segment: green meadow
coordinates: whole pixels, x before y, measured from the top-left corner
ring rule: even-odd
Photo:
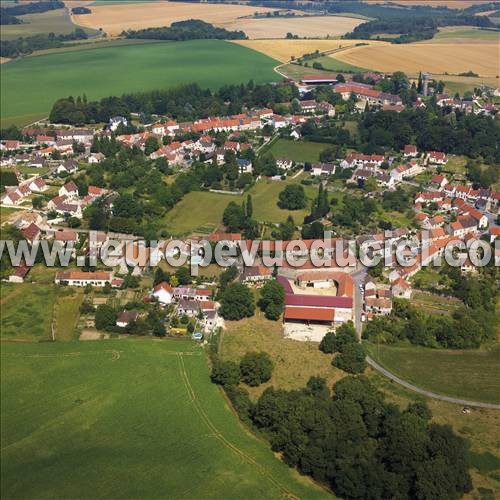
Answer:
[[[500,403],[500,379],[499,375],[500,345],[496,344],[492,347],[479,350],[461,350],[433,349],[408,344],[384,345],[366,344],[373,359],[393,373],[422,388],[441,394],[476,401],[496,403]]]
[[[3,344],[1,354],[1,494],[4,499],[96,498],[230,498],[237,499],[328,498],[329,494],[288,467],[273,454],[268,444],[245,430],[227,405],[219,389],[210,382],[206,356],[201,347],[189,341],[113,340],[112,341],[27,344]]]
[[[51,326],[53,306],[56,299],[56,291],[54,285],[44,285],[27,283],[19,284],[2,283],[0,287],[0,339],[5,340],[18,340],[41,341],[51,339]]]
[[[24,124],[46,116],[57,99],[70,95],[76,96],[86,94],[90,100],[112,95],[166,88],[196,81],[200,86],[214,89],[226,84],[247,82],[251,79],[258,83],[279,80],[279,76],[273,71],[276,61],[260,53],[235,44],[217,40],[202,40],[203,41],[167,42],[98,48],[48,54],[12,61],[3,66],[0,77],[1,91],[1,107],[0,116],[4,126],[11,123]]]
[[[286,158],[298,162],[315,162],[319,161],[319,154],[328,147],[328,144],[305,141],[294,141],[280,138],[271,145],[270,152],[276,158]]]
[[[254,210],[252,215],[257,221],[274,224],[285,221],[290,214],[297,223],[301,223],[304,217],[310,213],[310,205],[303,210],[286,210],[279,208],[277,204],[279,193],[290,183],[296,183],[300,180],[290,178],[284,181],[274,181],[266,179],[259,180],[247,193],[240,195],[234,195],[209,192],[190,192],[166,214],[164,221],[166,229],[171,233],[179,236],[194,233],[208,233],[222,225],[222,218],[224,210],[231,201],[241,204],[246,198],[249,193],[252,197]],[[317,186],[303,186],[310,203],[317,194]]]

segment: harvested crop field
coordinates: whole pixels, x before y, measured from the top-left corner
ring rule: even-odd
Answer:
[[[342,40],[339,39],[335,40],[242,40],[233,42],[263,53],[272,58],[282,62],[286,62],[290,60],[292,56],[297,58],[307,53],[312,53],[318,50],[322,53],[326,51],[332,51],[347,47],[354,47],[360,40]],[[371,45],[385,45],[387,42],[367,41],[362,41]]]
[[[308,16],[306,17],[272,18],[254,19],[238,19],[230,23],[220,23],[227,29],[244,31],[250,39],[285,38],[286,34],[290,32],[301,37],[310,37],[323,38],[328,36],[333,37],[339,36],[351,31],[357,26],[366,21],[350,17],[330,16]]]
[[[482,76],[497,76],[499,72],[498,62],[500,54],[499,44],[492,42],[486,42],[481,44],[475,43],[464,43],[459,45],[452,43],[422,43],[401,45],[367,46],[357,47],[335,54],[334,58],[356,66],[369,68],[376,71],[389,72],[400,70],[410,74],[414,74],[423,71],[441,74],[446,72],[456,74],[463,72],[472,71]]]
[[[105,5],[91,6],[92,13],[73,16],[74,22],[82,26],[97,29],[101,28],[110,35],[119,35],[123,30],[132,29],[139,29],[151,27],[168,26],[173,22],[194,18],[200,19],[221,26],[225,26],[244,16],[251,16],[256,12],[268,12],[276,9],[271,9],[256,7],[249,7],[241,5],[229,5],[199,4],[171,2],[152,2],[148,3],[133,3],[114,5]]]

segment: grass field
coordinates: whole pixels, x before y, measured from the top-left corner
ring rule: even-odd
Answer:
[[[490,41],[484,41],[484,43],[435,43],[393,44],[357,47],[345,50],[335,55],[335,59],[357,66],[369,68],[376,71],[389,72],[400,70],[410,74],[414,74],[420,71],[427,71],[431,73],[442,74],[446,72],[456,74],[471,70],[481,76],[496,77],[499,73],[498,59],[500,50],[497,43]]]
[[[260,39],[285,38],[287,33],[290,32],[302,38],[321,38],[341,36],[351,31],[357,26],[365,21],[351,17],[329,16],[306,16],[308,17],[269,18],[253,19],[249,18],[239,19],[229,23],[224,23],[224,28],[232,30],[243,30],[250,39]]]
[[[331,357],[319,351],[317,343],[309,342],[299,342],[283,338],[282,325],[280,321],[268,321],[261,312],[257,311],[254,317],[235,322],[226,322],[226,328],[222,335],[221,346],[221,358],[237,361],[248,351],[264,351],[269,354],[275,365],[271,381],[256,388],[247,387],[252,398],[255,399],[269,386],[287,389],[298,389],[304,387],[311,376],[320,376],[326,379],[328,387],[344,376],[344,372],[333,367],[330,363]]]
[[[445,89],[447,93],[454,95],[457,91],[461,94],[468,90],[473,91],[474,89],[482,84],[487,85],[493,88],[497,87],[499,83],[499,79],[492,77],[464,77],[448,75],[433,75],[433,78],[444,81],[446,87]]]
[[[455,350],[433,349],[406,344],[386,346],[382,345],[367,344],[371,356],[384,367],[408,381],[418,386],[441,394],[478,401],[500,403],[500,344],[490,349],[476,350]]]
[[[243,428],[226,404],[218,388],[210,383],[206,358],[201,349],[190,341],[131,341],[53,343],[22,345],[6,344],[2,345],[1,440],[2,498],[9,498],[256,498],[327,498],[327,493],[279,461],[265,442],[257,439]]]
[[[304,216],[310,212],[309,208],[291,211],[281,209],[276,205],[279,193],[283,190],[287,183],[295,182],[288,179],[284,181],[273,181],[262,179],[244,195],[232,195],[207,192],[192,192],[184,196],[182,200],[171,210],[165,215],[164,222],[167,230],[174,235],[185,235],[193,232],[203,234],[207,234],[222,225],[222,218],[224,210],[231,201],[241,204],[246,198],[248,193],[252,195],[254,211],[253,217],[258,221],[276,223],[285,221],[289,214],[297,221],[302,221]],[[306,187],[306,194],[311,200],[317,191],[315,187]]]
[[[55,337],[57,341],[68,341],[77,339],[75,332],[76,325],[79,317],[79,308],[83,300],[83,289],[79,288],[74,289],[68,288],[67,290],[59,289],[54,311],[54,315]]]
[[[0,32],[0,38],[4,40],[35,35],[45,33],[53,32],[57,34],[68,34],[74,31],[78,27],[74,25],[66,9],[57,9],[41,13],[18,16],[25,24],[15,25],[2,25]],[[85,28],[89,35],[96,34],[96,30]]]
[[[275,158],[280,158],[282,157],[290,159],[296,162],[315,162],[319,161],[319,153],[329,146],[328,144],[302,141],[295,141],[284,139],[279,139],[274,142],[270,149],[270,153],[272,153]]]
[[[5,340],[27,340],[34,341],[47,340],[51,338],[51,330],[52,310],[56,296],[54,286],[27,283],[21,284],[2,283],[0,290],[0,339]]]
[[[123,31],[129,29],[139,29],[151,27],[168,26],[173,22],[189,19],[194,17],[219,26],[224,26],[234,22],[238,17],[251,16],[256,12],[268,12],[274,10],[265,8],[240,5],[219,5],[202,3],[195,6],[191,3],[173,2],[128,2],[115,5],[113,1],[91,7],[91,14],[73,16],[76,24],[90,28],[97,29],[101,28],[110,35],[118,35]]]
[[[227,42],[215,40],[129,45],[122,47],[99,48],[27,58],[4,65],[0,76],[1,90],[1,116],[4,125],[10,122],[27,122],[47,115],[56,99],[64,96],[85,94],[91,99],[130,92],[166,88],[184,83],[199,82],[201,86],[215,88],[224,84],[246,82],[251,79],[257,82],[265,82],[280,79],[272,69],[277,62],[259,53]],[[36,75],[37,85],[33,85],[33,75]]]
[[[489,41],[498,42],[500,37],[500,31],[495,31],[487,30],[471,27],[455,27],[451,28],[440,28],[438,33],[431,40],[422,42],[423,43],[432,43],[443,39],[446,42],[453,40],[454,43],[472,43],[475,41],[481,42],[491,40]]]
[[[325,40],[304,39],[300,40],[242,40],[232,42],[247,47],[260,52],[282,62],[287,62],[293,57],[298,58],[306,54],[315,52],[317,50],[322,53],[324,52],[354,46],[361,41],[357,40],[343,40],[337,39]],[[367,43],[371,45],[384,45],[386,42],[368,41],[363,41],[363,43]],[[315,70],[309,69],[310,73]],[[307,19],[302,22],[307,22]]]
[[[350,64],[339,60],[335,58],[335,54],[331,55],[325,56],[317,58],[310,62],[311,65],[315,62],[322,64],[323,68],[328,71],[334,71],[357,72],[364,72],[368,69],[356,66]]]

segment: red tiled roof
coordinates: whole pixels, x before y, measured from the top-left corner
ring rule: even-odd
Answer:
[[[63,281],[67,280],[94,281],[109,281],[112,275],[108,272],[94,272],[74,271],[71,272],[58,272],[56,275],[56,279]]]
[[[28,240],[32,241],[40,232],[40,230],[36,224],[32,223],[29,226],[21,230],[22,235]]]
[[[335,309],[316,308],[300,307],[292,307],[286,306],[284,314],[284,319],[302,320],[317,321],[324,321],[333,322],[335,314]]]
[[[78,233],[77,233],[73,231],[56,231],[55,236],[55,240],[58,241],[76,241],[78,238]]]
[[[173,293],[173,289],[170,284],[169,284],[166,282],[162,282],[158,284],[152,289],[156,292],[160,290],[163,290]]]
[[[352,307],[353,302],[351,297],[328,296],[322,295],[317,295],[295,294],[286,293],[285,298],[285,304],[288,306],[293,306],[314,307],[345,308],[347,309]]]

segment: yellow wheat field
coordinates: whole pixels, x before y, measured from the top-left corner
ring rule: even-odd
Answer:
[[[340,40],[335,40],[239,40],[234,42],[265,54],[281,62],[287,62],[293,57],[297,58],[307,53],[311,53],[317,50],[323,52],[348,47],[353,47],[360,40]],[[389,42],[363,41],[363,43],[368,43],[371,45],[385,45]]]
[[[153,27],[169,26],[173,22],[191,19],[200,19],[218,26],[224,26],[236,21],[239,17],[252,15],[256,12],[264,12],[276,10],[272,9],[239,5],[229,5],[201,4],[170,2],[150,2],[146,3],[90,6],[92,13],[73,16],[74,23],[89,28],[97,29],[102,28],[108,35],[115,36],[128,29],[139,29]]]
[[[219,23],[227,29],[244,31],[250,39],[277,38],[285,38],[286,34],[290,32],[301,37],[324,38],[328,36],[333,37],[339,36],[351,31],[357,26],[365,21],[360,19],[337,16],[306,16],[308,17],[286,18],[238,19],[227,24]]]
[[[451,74],[456,74],[470,70],[481,76],[495,77],[499,74],[500,48],[497,42],[486,42],[481,44],[477,43],[448,44],[444,43],[423,43],[399,45],[386,45],[354,47],[335,54],[335,59],[354,65],[382,72],[391,72],[399,70],[412,74],[422,71],[440,74],[447,72]]]

